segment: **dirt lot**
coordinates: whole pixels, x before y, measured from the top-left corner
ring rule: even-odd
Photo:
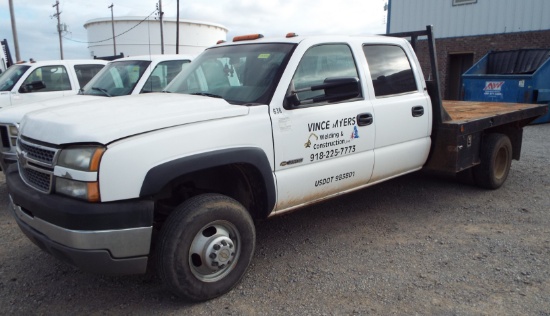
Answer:
[[[258,237],[255,258],[245,278],[234,290],[218,299],[199,304],[182,303],[163,289],[157,278],[143,276],[110,277],[87,274],[57,261],[34,246],[19,230],[7,208],[7,192],[4,180],[0,178],[0,313],[20,315],[106,314],[171,315],[189,314],[198,315],[318,315],[322,314],[423,315],[550,315],[550,124],[527,127],[521,162],[514,161],[508,181],[499,191],[487,191],[455,182],[449,179],[419,173],[406,176],[277,218],[256,224]]]

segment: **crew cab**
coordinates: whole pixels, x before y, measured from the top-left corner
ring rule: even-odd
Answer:
[[[65,98],[58,98],[45,101],[26,104],[19,106],[0,109],[0,138],[2,142],[0,148],[0,165],[4,171],[9,164],[16,162],[15,149],[15,144],[18,134],[18,127],[21,120],[26,113],[55,106],[77,104],[81,104],[93,100],[102,99],[106,97],[116,97],[125,95],[156,92],[162,91],[181,71],[195,56],[183,54],[179,55],[159,55],[126,57],[109,62],[92,80],[81,89],[78,95]]]
[[[4,72],[0,78],[0,108],[31,103],[56,98],[65,97],[77,94],[81,87],[85,86],[107,63],[107,61],[99,60],[54,60],[50,61],[23,62],[15,64],[11,66]]]
[[[476,184],[493,190],[504,184],[513,159],[519,159],[522,137],[522,127],[546,111],[545,106],[471,103],[461,102],[441,103],[437,82],[426,82],[412,46],[402,35],[415,42],[418,37],[427,35],[431,44],[433,78],[438,79],[432,30],[428,30],[390,36],[334,36],[304,37],[291,34],[284,38],[267,39],[259,35],[240,37],[208,49],[193,61],[166,89],[167,93],[138,95],[88,102],[77,107],[65,106],[30,113],[23,119],[17,143],[18,164],[9,168],[6,176],[13,213],[23,232],[41,248],[59,259],[91,272],[111,274],[143,273],[152,261],[161,280],[172,293],[186,299],[200,301],[222,295],[235,286],[246,272],[255,250],[255,220],[264,219],[425,168],[452,174],[472,169]]]

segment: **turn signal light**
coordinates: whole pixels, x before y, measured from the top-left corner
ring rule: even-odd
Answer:
[[[87,197],[89,202],[98,202],[100,201],[100,197],[98,183],[96,182],[89,182],[91,183],[87,183],[87,187],[88,191]]]
[[[98,148],[94,153],[91,160],[90,165],[90,171],[98,171],[99,169],[99,164],[102,156],[105,151],[105,148]]]

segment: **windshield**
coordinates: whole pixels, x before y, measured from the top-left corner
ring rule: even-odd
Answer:
[[[115,61],[110,63],[106,66],[82,89],[81,94],[88,95],[111,96],[121,96],[131,94],[135,86],[151,62],[149,61],[129,60],[127,61]]]
[[[207,50],[182,71],[167,88],[167,92],[202,95],[221,98],[232,104],[268,104],[272,96],[288,60],[295,45],[291,44],[275,43],[277,44],[249,44],[217,47]]]
[[[23,75],[30,67],[26,65],[13,65],[6,70],[0,77],[0,91],[11,91],[14,86]]]

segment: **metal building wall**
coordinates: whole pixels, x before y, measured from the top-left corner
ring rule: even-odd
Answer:
[[[546,30],[550,30],[550,0],[479,0],[475,3],[453,6],[453,0],[389,0],[389,10],[387,28],[389,33],[423,29],[429,24],[434,25],[436,38],[443,38],[521,32]]]

